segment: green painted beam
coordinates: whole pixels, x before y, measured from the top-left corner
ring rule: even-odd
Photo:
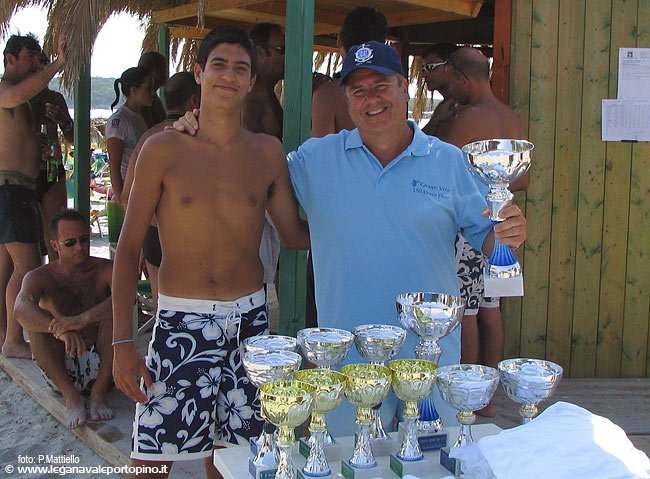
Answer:
[[[170,62],[170,30],[166,24],[158,24],[158,50],[167,60],[168,66]],[[167,106],[164,93],[164,88],[159,88],[158,94],[166,109]]]
[[[79,77],[75,83],[74,92],[74,204],[77,211],[89,218],[90,208],[90,106],[90,88],[91,84],[90,69],[89,62],[82,69]]]
[[[314,0],[288,0],[286,11],[286,39],[283,142],[286,152],[292,151],[309,138],[311,129],[311,104],[314,6]],[[306,271],[307,251],[289,251],[282,249],[280,257],[280,286],[279,290],[280,316],[278,330],[280,334],[295,335],[298,330],[304,328],[306,312]]]

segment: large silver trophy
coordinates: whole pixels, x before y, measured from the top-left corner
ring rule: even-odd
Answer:
[[[270,382],[291,380],[300,367],[303,358],[298,354],[290,351],[261,351],[250,351],[243,354],[242,363],[252,384],[258,388]],[[255,479],[260,479],[277,468],[276,450],[273,438],[275,427],[265,418],[262,435],[262,444],[257,447],[257,454],[255,458],[249,460],[249,471]]]
[[[458,364],[439,367],[436,372],[436,382],[443,398],[449,405],[459,410],[457,417],[461,426],[459,436],[453,447],[462,447],[474,441],[471,434],[471,425],[477,420],[474,411],[482,409],[487,405],[495,393],[499,380],[499,374],[497,370],[486,366],[471,364]],[[449,447],[444,447],[440,453],[440,464],[454,474],[459,476],[459,461],[449,457]]]
[[[437,367],[442,351],[437,341],[446,336],[456,329],[463,316],[465,302],[461,297],[444,294],[422,292],[399,294],[396,299],[397,312],[400,323],[419,338],[419,343],[415,350],[416,358],[432,362]],[[432,395],[419,402],[420,416],[418,423],[418,440],[423,451],[427,451],[439,449],[447,445],[447,434],[442,431],[443,424],[435,407]]]
[[[563,375],[563,368],[556,364],[545,360],[520,358],[501,361],[498,365],[502,385],[509,398],[520,404],[519,412],[522,418],[522,424],[528,423],[538,412],[537,404],[553,395]]]
[[[524,140],[504,139],[489,139],[475,142],[465,145],[462,149],[466,154],[474,172],[482,182],[491,188],[486,198],[490,211],[490,218],[495,225],[504,220],[498,216],[500,211],[511,202],[514,196],[508,189],[510,184],[525,174],[531,165],[531,152],[534,147],[532,143]],[[487,265],[485,283],[485,296],[523,296],[523,280],[521,276],[521,268],[516,258],[509,247],[502,244],[495,237],[494,248]],[[497,282],[489,280],[504,279],[518,278],[510,282]]]
[[[404,329],[389,325],[369,324],[355,327],[352,331],[354,338],[356,347],[360,355],[365,359],[376,365],[385,366],[386,362],[394,358],[399,352],[406,338],[407,333]],[[389,439],[381,421],[381,417],[379,413],[381,403],[372,410],[374,422],[371,427],[370,433],[371,439],[383,441]],[[376,450],[379,455],[383,454]]]

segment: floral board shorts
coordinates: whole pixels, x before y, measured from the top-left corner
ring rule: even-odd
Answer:
[[[196,459],[210,456],[214,445],[243,444],[260,433],[263,425],[257,388],[250,381],[241,362],[239,344],[246,338],[264,333],[268,326],[268,316],[264,289],[233,301],[218,301],[175,298],[159,294],[157,319],[145,362],[153,381],[153,390],[147,390],[148,403],[136,404],[131,458],[143,460],[170,461]]]
[[[483,271],[488,259],[480,252],[473,248],[467,240],[459,233],[457,233],[455,244],[456,255],[455,256],[455,262],[459,283],[462,298],[466,300],[465,315],[477,315],[479,307],[492,308],[499,308],[499,298],[487,298],[483,297],[484,292],[483,277]]]
[[[83,395],[89,395],[99,373],[100,357],[94,345],[87,348],[87,353],[80,357],[72,357],[67,354],[64,357],[64,364],[71,381],[78,391]],[[59,389],[42,368],[41,370],[42,374],[48,386],[55,391],[60,392]]]

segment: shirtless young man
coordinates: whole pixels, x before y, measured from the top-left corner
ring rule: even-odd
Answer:
[[[3,309],[0,315],[0,337],[3,341],[2,354],[11,357],[31,358],[30,346],[24,341],[22,329],[13,316],[14,303],[25,274],[40,265],[39,239],[42,229],[35,180],[38,176],[41,162],[41,148],[35,129],[35,118],[28,101],[46,87],[56,73],[63,69],[65,61],[64,49],[65,41],[61,39],[56,60],[41,70],[40,59],[41,49],[34,37],[13,35],[8,40],[4,52],[5,73],[0,84],[0,184],[0,303]]]
[[[114,375],[117,386],[137,402],[132,458],[150,465],[204,457],[209,472],[214,438],[219,445],[241,441],[260,433],[262,422],[256,388],[249,383],[239,357],[239,342],[247,337],[262,333],[267,327],[267,313],[262,281],[263,268],[258,253],[267,208],[287,248],[309,248],[307,225],[300,221],[282,145],[272,136],[252,133],[241,126],[241,107],[255,81],[256,55],[248,34],[236,28],[223,26],[212,31],[203,39],[194,68],[195,79],[201,86],[200,120],[205,127],[194,137],[167,130],[148,139],[141,152],[117,251],[113,281],[114,301]],[[131,334],[131,313],[136,289],[138,254],[151,218],[155,212],[163,253],[159,276],[158,316],[146,363],[134,346]],[[147,393],[138,386],[136,375],[142,375]]]
[[[90,418],[95,421],[112,419],[113,413],[106,404],[106,395],[112,381],[111,369],[112,363],[111,337],[112,333],[111,287],[112,263],[108,260],[89,256],[90,233],[89,227],[82,215],[74,210],[65,209],[53,216],[50,224],[51,246],[58,254],[58,259],[27,273],[15,305],[15,317],[29,333],[34,357],[45,373],[49,383],[57,388],[63,394],[68,412],[66,420],[69,430],[86,424],[87,415],[82,394],[89,394]]]

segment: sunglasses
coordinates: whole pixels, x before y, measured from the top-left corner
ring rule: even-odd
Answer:
[[[269,48],[277,51],[280,55],[284,55],[286,50],[286,48],[285,46],[267,45],[266,48],[269,49]]]
[[[64,240],[66,241],[58,242],[57,240],[58,243],[63,245],[67,247],[74,247],[77,243],[78,240],[80,244],[85,244],[89,242],[89,236],[90,235],[86,234],[76,238],[71,238]]]
[[[422,73],[427,72],[432,72],[438,67],[444,65],[448,63],[448,61],[444,61],[446,62],[433,63],[435,62],[424,64],[421,68]]]

